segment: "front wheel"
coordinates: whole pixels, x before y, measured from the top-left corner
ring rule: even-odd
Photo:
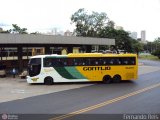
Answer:
[[[54,82],[52,77],[47,77],[44,79],[44,83],[47,85],[52,85],[53,83]]]

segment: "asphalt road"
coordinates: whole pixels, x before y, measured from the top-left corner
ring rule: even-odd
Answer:
[[[93,85],[80,88],[53,93],[22,99],[6,102],[0,103],[0,113],[4,113],[12,115],[18,115],[19,120],[20,119],[32,120],[39,119],[43,120],[47,119],[62,120],[62,119],[69,120],[84,120],[93,119],[97,120],[110,119],[108,120],[116,119],[114,120],[128,119],[131,117],[142,117],[148,119],[160,120],[160,92],[159,94],[160,88],[160,70],[155,72],[148,73],[146,74],[140,75],[137,81],[130,81],[124,82],[117,84],[102,84],[96,83]],[[140,60],[146,65],[160,67],[160,62],[144,61]],[[132,114],[136,115],[138,116],[132,116]]]

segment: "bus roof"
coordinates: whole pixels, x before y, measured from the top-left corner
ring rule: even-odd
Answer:
[[[55,54],[52,54],[48,55],[38,55],[30,57],[32,58],[39,58],[52,57],[67,57],[67,55],[61,55]]]
[[[58,58],[61,57],[61,58],[66,57],[64,58],[69,57],[137,57],[137,55],[135,54],[127,54],[129,53],[125,54],[109,54],[95,53],[71,53],[67,55],[49,54],[51,55],[38,55],[30,57],[32,58],[38,58],[53,57],[57,58],[56,57]]]
[[[110,54],[96,53],[72,53],[67,55],[69,56],[67,57],[131,57],[131,56],[135,57],[138,55],[134,54],[129,54],[131,53],[127,54],[129,53],[125,54]]]

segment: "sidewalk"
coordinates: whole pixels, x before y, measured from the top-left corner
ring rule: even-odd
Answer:
[[[141,66],[145,64],[141,62],[142,63],[138,63],[138,66]]]

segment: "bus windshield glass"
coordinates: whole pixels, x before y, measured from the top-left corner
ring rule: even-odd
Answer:
[[[28,70],[29,76],[32,76],[30,77],[38,75],[40,73],[41,67],[41,58],[34,58],[30,59],[28,66]]]

